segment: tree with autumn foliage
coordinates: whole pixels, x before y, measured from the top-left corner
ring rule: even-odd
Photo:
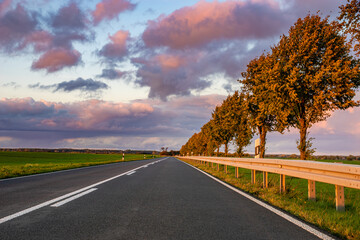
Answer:
[[[286,106],[274,100],[275,98],[275,94],[274,90],[271,86],[271,72],[276,60],[271,54],[264,54],[257,58],[256,58],[249,62],[246,72],[241,73],[243,78],[239,81],[242,85],[242,90],[246,97],[248,117],[248,124],[258,133],[260,140],[260,158],[264,158],[265,156],[266,136],[268,132],[275,131],[283,132],[283,131],[288,125],[288,116],[290,113]]]
[[[221,106],[216,106],[216,107],[212,115],[213,124],[212,127],[212,132],[214,137],[219,143],[224,145],[225,149],[225,156],[227,156],[228,152],[228,145],[230,141],[231,141],[233,136],[231,123],[227,117],[226,118],[227,113],[225,107],[227,103],[225,99],[223,103]]]
[[[340,14],[338,18],[340,21],[342,27],[343,27],[345,34],[349,34],[350,36],[350,43],[352,43],[354,47],[354,51],[358,57],[360,54],[360,1],[358,0],[348,0],[346,5],[342,5],[339,7],[341,11]]]
[[[239,93],[237,90],[230,98],[230,103],[228,106],[228,117],[231,119],[233,127],[233,133],[234,141],[237,146],[237,152],[240,157],[244,155],[244,148],[250,144],[253,136],[253,129],[250,124],[249,113],[249,106],[245,97],[245,93]]]
[[[247,106],[245,100],[245,95],[236,91],[233,95],[229,95],[223,102],[221,106],[217,106],[214,111],[212,115],[212,133],[217,142],[219,142],[225,146],[225,157],[228,153],[228,145],[235,137],[235,141],[238,147],[238,153],[243,154],[243,148],[249,144],[251,140],[252,136],[252,130],[248,124],[248,119]]]
[[[210,156],[214,155],[214,152],[217,147],[218,149],[219,143],[213,138],[212,131],[212,125],[213,123],[211,119],[210,121],[203,125],[202,129],[201,127],[201,132],[206,143],[205,153]]]
[[[323,19],[317,15],[309,15],[303,19],[300,19],[291,27],[287,36],[283,35],[280,41],[276,46],[272,48],[272,56],[275,61],[271,71],[269,72],[270,78],[269,88],[273,89],[275,93],[273,100],[276,104],[280,104],[291,110],[291,114],[288,115],[288,123],[299,129],[300,137],[298,148],[300,151],[300,159],[306,159],[308,130],[313,124],[324,120],[330,116],[331,112],[337,109],[345,109],[351,107],[358,106],[359,102],[353,100],[355,95],[355,91],[359,86],[359,66],[357,61],[353,59],[350,53],[350,46],[346,41],[346,36],[340,33],[339,24],[335,22],[329,22],[328,18]]]

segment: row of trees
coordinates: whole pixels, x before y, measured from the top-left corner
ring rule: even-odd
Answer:
[[[227,155],[229,142],[233,141],[237,146],[237,152],[241,157],[244,148],[249,144],[254,134],[258,134],[260,138],[260,157],[264,157],[267,132],[276,131],[282,133],[291,127],[299,129],[300,138],[298,142],[298,148],[300,152],[300,159],[305,159],[312,153],[311,140],[308,136],[308,130],[313,124],[326,119],[335,110],[359,106],[359,102],[354,100],[356,91],[360,85],[360,61],[351,55],[352,47],[357,57],[360,53],[360,34],[359,30],[360,8],[359,1],[349,0],[347,4],[340,7],[341,11],[338,21],[330,21],[317,15],[309,15],[297,21],[290,29],[287,35],[282,35],[279,43],[272,47],[270,52],[265,53],[249,62],[246,71],[242,73],[240,92],[236,92],[223,101],[221,106],[216,107],[209,122],[204,125],[199,133],[195,133],[181,149],[181,154],[200,154],[213,155],[215,150],[219,151],[220,146],[225,145],[225,155]],[[350,34],[350,42],[346,40]]]

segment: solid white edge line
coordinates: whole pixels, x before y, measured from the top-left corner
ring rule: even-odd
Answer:
[[[62,201],[56,203],[52,205],[49,206],[51,207],[58,207],[63,205],[69,202],[81,197],[94,191],[98,189],[96,188],[92,188],[88,190],[73,196]]]
[[[42,203],[29,208],[23,210],[0,219],[0,224],[1,224],[8,221],[18,217],[24,215],[33,211],[52,204],[72,196],[76,194],[80,193],[94,187],[112,180],[127,174],[128,173],[142,168],[145,164],[141,166],[110,178],[88,186],[56,198]],[[161,160],[158,161],[160,162],[165,160],[169,158],[165,158]]]
[[[241,191],[234,187],[226,183],[207,173],[199,169],[192,165],[178,159],[177,160],[199,171],[207,176],[223,185],[228,188],[234,191],[250,200],[267,209],[285,219],[294,224],[307,231],[320,238],[320,239],[329,240],[335,240],[335,239],[321,232],[307,224],[298,220],[291,216],[275,208],[268,204],[257,199],[246,193]]]

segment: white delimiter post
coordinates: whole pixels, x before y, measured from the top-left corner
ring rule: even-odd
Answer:
[[[255,158],[260,158],[260,139],[259,138],[255,140]]]
[[[260,139],[256,139],[255,142],[255,158],[260,158]],[[263,175],[263,187],[266,188],[268,187],[268,172],[265,172],[264,170]]]
[[[260,139],[256,139],[255,142],[255,158],[260,158]],[[251,183],[254,184],[255,184],[256,176],[256,170],[251,170]]]

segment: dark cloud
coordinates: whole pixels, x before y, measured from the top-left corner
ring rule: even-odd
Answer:
[[[309,0],[292,0],[286,2],[287,7],[289,12],[295,16],[303,17],[308,14],[310,13],[315,15],[318,11],[325,16],[329,15],[329,14],[333,15],[337,15],[340,12],[339,7],[340,5],[345,4],[345,1],[333,0],[319,0],[315,1]]]
[[[54,92],[59,91],[70,92],[78,90],[84,92],[95,92],[101,90],[108,89],[109,87],[107,84],[100,81],[92,80],[94,79],[89,79],[77,78],[76,80],[66,81],[57,84],[49,85],[42,85],[38,83],[33,85],[29,85],[30,88],[35,88],[47,90],[52,88]]]
[[[96,77],[112,80],[119,79],[123,77],[123,76],[127,74],[126,72],[122,72],[118,70],[114,69],[103,69],[101,74]]]
[[[68,30],[75,30],[73,29],[81,30],[86,28],[88,20],[86,18],[84,14],[79,8],[75,2],[70,2],[70,4],[59,9],[59,11],[52,17],[51,22],[53,28],[63,29]]]
[[[38,25],[38,21],[35,13],[30,13],[25,10],[19,3],[15,8],[7,11],[2,15],[0,15],[0,48],[2,51],[12,53],[22,48],[26,39],[31,33],[35,31]]]
[[[109,88],[108,85],[102,82],[93,80],[94,79],[87,79],[85,80],[81,78],[77,78],[79,79],[69,81],[67,82],[62,82],[58,84],[57,84],[55,91],[61,91],[70,92],[75,90],[79,90],[88,92],[92,91],[96,91]]]
[[[190,95],[191,90],[202,90],[210,86],[211,83],[199,77],[199,73],[195,71],[191,66],[194,66],[193,60],[195,60],[182,55],[166,55],[164,54],[143,58],[132,59],[132,62],[138,66],[137,77],[136,83],[142,86],[150,86],[149,98],[160,98],[165,101],[169,95]]]
[[[244,71],[249,60],[256,56],[260,55],[264,50],[269,48],[268,44],[270,39],[266,41],[235,41],[229,42],[224,40],[212,43],[203,48],[187,50],[177,50],[167,49],[160,51],[145,51],[143,56],[131,60],[138,68],[136,75],[137,76],[136,83],[142,86],[150,87],[149,97],[154,98],[160,98],[165,100],[172,95],[184,96],[190,94],[194,91],[201,91],[211,86],[213,82],[218,81],[226,82],[231,80],[231,84],[241,86],[235,81],[241,77],[241,72]]]
[[[63,7],[58,10],[58,12],[50,15],[50,19],[48,20],[51,24],[52,30],[54,37],[53,43],[54,47],[64,47],[70,49],[72,49],[73,42],[87,42],[93,40],[94,35],[89,27],[90,21],[86,17],[84,12],[79,7],[75,2],[70,2],[68,5]]]
[[[5,83],[0,86],[4,87],[8,87],[13,88],[15,89],[20,87],[20,85],[15,82],[8,82],[10,83]]]

